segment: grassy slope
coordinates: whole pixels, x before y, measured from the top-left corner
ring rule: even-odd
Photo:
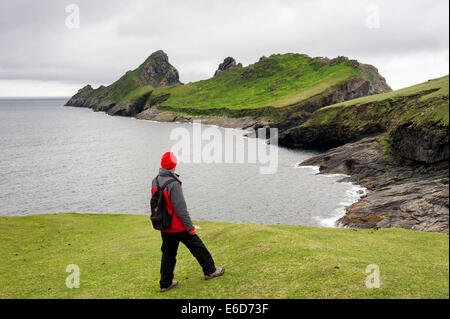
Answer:
[[[146,88],[150,87],[150,91],[152,88],[150,86],[140,87],[137,80],[141,70],[140,67],[136,69],[128,72],[118,80],[110,85],[106,87],[102,87],[95,90],[90,93],[87,98],[90,99],[95,98],[101,95],[106,95],[109,97],[107,99],[109,103],[116,103],[120,104],[123,103],[130,102],[141,95],[147,93],[142,91],[141,92],[142,88]],[[140,89],[140,93],[139,96],[132,94],[133,91]],[[134,96],[130,99],[130,94]]]
[[[263,58],[255,64],[245,67],[237,67],[210,79],[176,86],[159,88],[154,91],[155,95],[170,93],[170,98],[161,104],[177,108],[186,107],[204,109],[212,108],[249,109],[269,106],[278,107],[286,106],[303,100],[320,93],[334,85],[344,82],[354,75],[360,75],[358,71],[345,63],[319,66],[309,56],[289,53],[281,55],[275,55],[268,58]]]
[[[89,98],[94,98],[100,95],[107,95],[110,103],[124,104],[132,102],[139,98],[141,96],[153,90],[152,85],[141,85],[139,78],[144,67],[146,65],[161,57],[164,53],[161,51],[157,51],[150,56],[137,68],[135,70],[129,71],[118,80],[106,87],[99,88],[90,93]],[[160,79],[156,79],[157,82],[162,80]]]
[[[189,83],[185,85],[176,84],[166,87],[154,88],[150,85],[141,86],[138,79],[144,65],[150,61],[148,60],[136,69],[128,72],[117,81],[110,85],[93,91],[87,98],[95,98],[101,95],[107,95],[109,103],[125,104],[134,102],[143,95],[152,91],[153,98],[167,94],[171,96],[161,104],[183,112],[183,108],[198,109],[213,109],[217,108],[238,109],[250,109],[266,107],[282,107],[299,102],[321,93],[333,86],[346,81],[353,76],[363,76],[345,62],[337,63],[330,65],[323,65],[305,55],[288,53],[290,54],[274,55],[268,58],[263,57],[257,63],[244,67],[237,67],[210,79]]]
[[[419,124],[426,122],[437,122],[446,125],[449,123],[449,106],[448,102],[449,94],[449,75],[440,78],[392,92],[368,96],[351,100],[322,108],[315,112],[312,117],[302,126],[318,126],[332,124],[338,124],[349,127],[361,127],[368,124],[375,124],[381,121],[386,121],[396,125],[408,122]]]
[[[449,240],[447,235],[435,233],[417,232],[398,229],[363,230],[349,229],[324,229],[295,226],[276,226],[203,222],[195,223],[201,226],[199,234],[209,248],[218,265],[226,265],[227,271],[223,277],[205,282],[199,266],[184,246],[180,244],[175,275],[181,282],[179,287],[165,294],[158,293],[160,250],[160,235],[150,228],[148,216],[126,215],[99,215],[59,214],[0,218],[0,298],[449,298]],[[370,264],[379,264],[381,275],[381,289],[369,289],[365,287],[366,267]],[[65,285],[67,264],[77,264],[81,270],[81,288],[68,289]]]

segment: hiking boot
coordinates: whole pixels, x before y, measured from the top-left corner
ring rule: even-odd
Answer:
[[[169,287],[165,288],[161,288],[160,291],[161,292],[165,292],[177,286],[178,285],[178,281],[173,281],[171,285]]]
[[[204,276],[205,280],[208,280],[213,278],[218,277],[224,274],[225,270],[225,268],[223,267],[219,268],[216,268],[215,272],[211,273],[213,274],[207,275]]]

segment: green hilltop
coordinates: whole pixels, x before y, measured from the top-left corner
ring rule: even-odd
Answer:
[[[168,56],[162,51],[157,51],[135,70],[129,71],[117,81],[106,87],[102,86],[97,89],[87,86],[82,89],[68,101],[66,105],[88,107],[98,111],[104,111],[112,115],[134,116],[150,108],[195,115],[208,114],[239,116],[252,114],[252,110],[263,109],[283,109],[295,107],[321,97],[328,100],[328,104],[366,95],[387,92],[391,90],[376,68],[342,56],[334,59],[322,58],[312,58],[306,55],[293,53],[277,54],[260,58],[258,62],[244,67],[233,60],[232,67],[222,70],[210,79],[183,84],[179,81],[176,69],[168,63]],[[248,110],[250,113],[232,113],[240,110]],[[253,113],[257,116],[262,112],[259,110]],[[231,111],[224,114],[223,110]]]
[[[277,55],[261,58],[257,63],[244,67],[236,67],[220,74],[210,79],[194,82],[184,85],[176,85],[169,87],[162,87],[154,90],[153,95],[159,95],[168,93],[171,95],[161,105],[171,106],[175,108],[182,108],[186,107],[203,109],[214,108],[248,109],[271,106],[280,107],[290,105],[320,93],[328,88],[343,82],[354,76],[362,76],[361,72],[350,66],[345,61],[327,64],[321,64],[305,55],[288,53],[290,54]]]

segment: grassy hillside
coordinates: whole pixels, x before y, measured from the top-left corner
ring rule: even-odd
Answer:
[[[0,217],[0,298],[449,298],[449,240],[447,235],[394,229],[366,230],[358,229],[330,229],[294,226],[276,226],[206,222],[195,223],[201,227],[198,232],[212,253],[218,266],[224,265],[227,270],[223,277],[208,281],[203,279],[200,267],[184,246],[180,245],[174,277],[181,282],[179,287],[164,294],[159,293],[160,234],[151,229],[148,216],[128,215],[101,215],[57,214],[22,217]],[[377,264],[380,270],[381,287],[377,289],[366,289],[365,280],[368,275],[365,271],[368,264]],[[68,264],[78,264],[81,272],[80,288],[68,289],[64,283],[68,275],[65,271]]]
[[[126,72],[122,77],[110,85],[108,86],[102,86],[86,95],[86,99],[91,100],[101,98],[99,99],[107,100],[101,102],[105,103],[126,104],[134,101],[143,95],[149,93],[156,87],[161,85],[165,85],[164,78],[169,74],[177,71],[168,63],[167,56],[163,51],[159,50],[150,55],[139,67],[131,71]],[[150,77],[146,78],[144,74],[148,70],[155,73]],[[158,72],[154,71],[155,66],[159,68]],[[176,80],[178,81],[178,76],[176,76]]]
[[[178,78],[178,72],[168,61],[168,56],[162,51],[157,51],[135,70],[128,72],[117,81],[106,87],[102,86],[94,90],[89,85],[82,89],[68,101],[66,105],[87,107],[113,115],[134,116],[152,107],[178,114],[227,117],[242,117],[251,116],[256,117],[279,118],[308,113],[320,107],[352,98],[391,90],[375,67],[344,57],[331,58],[312,58],[303,54],[277,54],[260,58],[258,62],[244,67],[240,64],[221,72],[212,78],[183,85]],[[306,105],[307,109],[301,109]]]
[[[359,72],[345,62],[327,65],[320,65],[313,59],[305,55],[291,54],[276,55],[261,58],[257,63],[244,67],[236,67],[210,79],[186,84],[159,88],[153,91],[154,95],[170,93],[170,97],[160,105],[176,108],[182,108],[186,107],[203,109],[216,108],[245,109],[265,107],[269,106],[278,107],[290,105],[320,93],[335,85],[344,82],[353,76],[362,76]]]
[[[368,125],[398,125],[410,122],[417,124],[428,122],[435,122],[449,126],[449,106],[448,102],[449,94],[449,75],[435,79],[413,86],[391,92],[363,97],[332,105],[317,110],[307,122],[301,126],[306,127],[332,125],[340,125],[351,128],[361,128]]]

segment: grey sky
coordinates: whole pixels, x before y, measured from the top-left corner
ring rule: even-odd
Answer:
[[[65,96],[74,94],[78,88],[88,83],[93,85],[110,84],[127,71],[136,67],[152,52],[162,48],[169,56],[170,61],[180,72],[181,81],[186,82],[209,78],[223,59],[229,55],[245,65],[256,62],[262,55],[291,52],[304,53],[313,56],[333,56],[344,55],[376,66],[392,87],[396,89],[448,74],[449,62],[449,0],[404,0],[392,1],[370,0],[249,0],[245,1],[221,0],[173,0],[121,1],[117,0],[75,1],[47,0],[35,1],[1,0],[0,5],[0,96]],[[80,11],[80,28],[71,29],[66,26],[66,5],[77,4]]]

